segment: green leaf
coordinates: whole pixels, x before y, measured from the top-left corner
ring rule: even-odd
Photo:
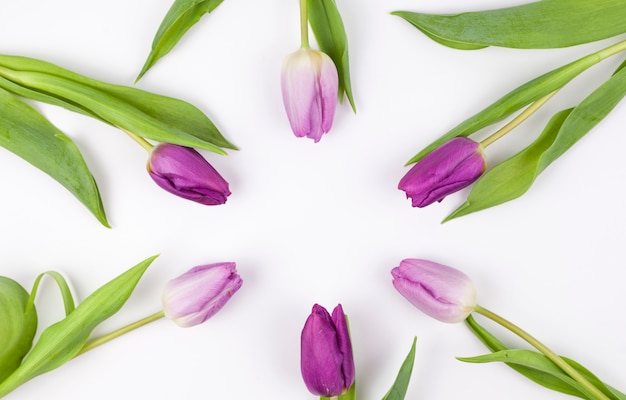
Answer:
[[[544,74],[514,89],[481,111],[461,123],[430,144],[408,161],[407,165],[417,162],[427,154],[447,141],[458,136],[468,136],[505,118],[525,106],[562,87],[588,68],[609,57],[626,49],[626,42],[620,42],[616,44],[594,53],[590,54],[575,61]]]
[[[43,331],[40,338],[19,367],[5,381],[0,384],[0,398],[32,378],[57,368],[73,358],[77,354],[88,339],[91,333],[96,326],[116,313],[123,305],[129,297],[145,271],[157,256],[153,256],[141,262],[112,280],[97,290],[84,300],[75,310],[62,320],[52,325]]]
[[[348,99],[354,112],[356,112],[356,109],[351,86],[348,51],[348,41],[343,22],[334,0],[307,0],[308,19],[320,49],[331,58],[338,70],[339,82],[338,92],[340,102],[342,102],[344,92]]]
[[[136,82],[140,80],[145,73],[161,58],[171,51],[188,30],[201,19],[204,14],[211,12],[221,4],[223,0],[175,0],[168,12],[161,23],[153,40],[151,51],[141,71],[136,79]]]
[[[220,148],[238,149],[226,140],[208,117],[197,108],[189,103],[173,98],[155,94],[130,87],[110,84],[89,78],[44,61],[24,57],[0,55],[0,87],[20,96],[60,106],[76,112],[82,113],[139,136],[158,141],[205,149],[221,154],[227,154]]]
[[[626,94],[626,68],[621,68],[608,80],[596,89],[575,108],[558,112],[549,122],[541,135],[529,146],[511,158],[497,165],[487,172],[476,182],[465,203],[448,216],[445,221],[503,203],[519,197],[527,191],[540,173],[563,154],[604,118],[622,99]]]
[[[466,325],[485,346],[494,354],[467,358],[459,358],[459,360],[467,362],[484,362],[501,361],[527,378],[549,389],[582,398],[593,398],[586,393],[584,388],[566,374],[544,355],[535,351],[527,350],[511,350],[483,327],[476,322],[471,315],[466,319]],[[587,369],[575,361],[566,357],[562,358],[609,398],[616,400],[623,400],[623,394],[605,384]]]
[[[31,348],[33,339],[36,333],[37,327],[37,317],[36,310],[32,307],[28,308],[29,294],[19,283],[7,277],[0,276],[0,384],[18,368],[24,356],[28,353]]]
[[[555,378],[562,381],[566,385],[570,386],[572,390],[571,395],[583,398],[591,398],[591,395],[580,385],[573,379],[566,374],[546,357],[539,353],[528,350],[504,350],[495,352],[490,354],[473,357],[456,357],[460,361],[473,363],[504,362],[510,365],[520,366],[534,371],[537,377],[535,381]]]
[[[383,400],[402,400],[405,398],[413,367],[416,347],[416,336],[413,341],[412,346],[400,369],[396,379],[390,389],[382,399]]]
[[[582,393],[577,389],[562,380],[550,375],[542,373],[534,369],[525,366],[507,363],[508,366],[532,381],[549,389],[563,393],[579,397],[583,397]],[[494,352],[508,350],[508,347],[506,346],[493,335],[475,321],[471,314],[466,320],[466,324],[472,332],[490,351]]]
[[[97,185],[78,148],[72,140],[60,131],[32,107],[21,101],[15,96],[0,88],[0,145],[24,159],[50,176],[66,188],[91,211],[102,224],[109,227]]]
[[[493,46],[528,49],[541,49],[566,47],[595,41],[612,37],[626,32],[626,0],[543,0],[517,6],[477,12],[469,12],[453,15],[439,15],[400,11],[392,13],[403,18],[436,42],[457,49],[476,49]]]
[[[63,276],[59,273],[55,271],[46,271],[48,272],[41,273],[36,279],[33,285],[27,308],[27,310],[31,307],[33,307],[36,295],[42,278],[47,275],[53,278],[57,284],[61,293],[64,304],[65,314],[68,315],[75,309],[75,305],[73,297],[71,291],[67,282]]]

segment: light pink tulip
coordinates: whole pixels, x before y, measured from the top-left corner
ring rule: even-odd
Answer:
[[[331,59],[323,52],[306,48],[300,48],[299,50],[287,56],[283,64],[281,80],[283,101],[292,130],[297,137],[308,137],[317,142],[321,139],[322,135],[330,130],[332,125],[338,97],[338,75],[336,67]]]
[[[167,283],[163,292],[163,307],[165,316],[181,327],[191,327],[202,323],[219,311],[242,285],[242,280],[237,273],[235,262],[224,262],[195,267]]]
[[[392,269],[393,285],[403,296],[424,313],[443,322],[453,323],[464,321],[476,305],[476,290],[470,278],[460,271],[450,267],[430,261],[418,259],[404,259],[398,267]]]

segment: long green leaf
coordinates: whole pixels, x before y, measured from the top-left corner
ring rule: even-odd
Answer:
[[[562,87],[585,70],[610,56],[626,49],[626,40],[599,51],[588,55],[568,64],[546,73],[516,88],[473,116],[464,121],[434,141],[408,161],[407,165],[418,161],[435,148],[456,136],[467,136],[499,121],[525,106]]]
[[[0,384],[0,398],[32,378],[57,368],[73,358],[80,350],[95,327],[116,313],[123,305],[129,297],[148,267],[157,256],[153,256],[141,262],[98,289],[83,301],[75,310],[62,320],[52,325],[43,331],[40,338],[20,366],[5,381]]]
[[[615,36],[626,32],[626,0],[543,0],[517,6],[477,12],[467,12],[455,15],[439,15],[400,11],[392,13],[403,18],[436,42],[457,49],[475,49],[491,46],[530,49],[561,48],[591,42]]]
[[[404,400],[410,380],[413,367],[416,347],[416,338],[414,338],[410,351],[402,364],[396,379],[390,389],[382,399],[383,400]]]
[[[471,315],[466,320],[466,325],[485,346],[494,354],[482,356],[458,359],[467,362],[483,362],[502,361],[510,367],[531,380],[549,389],[583,398],[591,398],[585,393],[584,388],[567,376],[546,357],[542,354],[532,350],[513,350],[508,348],[492,334],[476,322]],[[586,379],[603,392],[608,398],[616,400],[623,400],[624,394],[604,383],[586,368],[577,362],[566,357],[561,357]]]
[[[24,159],[50,176],[66,188],[93,213],[104,226],[109,226],[96,183],[78,148],[72,140],[65,135],[34,109],[10,93],[0,88],[0,145]]]
[[[168,12],[161,23],[153,40],[151,51],[141,71],[135,81],[140,80],[145,73],[161,58],[171,51],[188,30],[201,19],[204,14],[212,12],[217,7],[221,4],[223,0],[175,0]]]
[[[445,221],[503,203],[519,197],[529,189],[539,174],[586,134],[610,112],[623,98],[626,94],[626,68],[620,68],[612,77],[594,91],[577,106],[573,109],[561,111],[552,118],[541,135],[528,147],[509,159],[497,165],[486,173],[476,182],[465,203],[448,216]]]
[[[348,99],[354,112],[356,112],[356,108],[352,91],[349,66],[348,45],[347,37],[342,19],[334,0],[307,0],[308,17],[312,29],[320,49],[330,57],[337,67],[339,79],[339,100],[342,101],[344,92]]]
[[[593,399],[587,390],[570,377],[543,355],[529,350],[522,350],[514,349],[512,350],[504,350],[484,355],[472,357],[458,357],[457,359],[464,362],[476,363],[499,362],[505,362],[510,365],[520,366],[534,370],[541,379],[545,379],[545,377],[556,378],[580,392],[580,394],[575,394],[576,396],[587,399]]]
[[[532,368],[520,365],[505,363],[511,368],[534,382],[552,390],[571,395],[583,398],[584,396],[579,389],[562,380],[550,375],[542,373]],[[470,315],[465,321],[467,326],[482,343],[492,352],[508,350],[509,348],[483,327],[477,323],[475,319]]]
[[[226,140],[208,117],[197,108],[189,103],[173,98],[155,94],[130,87],[110,84],[89,78],[44,61],[25,57],[0,55],[0,86],[20,96],[64,107],[73,111],[80,112],[124,130],[149,139],[205,149],[221,154],[226,154],[221,148],[237,149]]]

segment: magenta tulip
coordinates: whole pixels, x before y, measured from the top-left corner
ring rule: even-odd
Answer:
[[[235,263],[225,262],[194,267],[189,271],[167,283],[163,292],[163,306],[165,316],[181,327],[191,327],[202,323],[219,311],[242,285],[242,280],[237,272]]]
[[[486,168],[486,160],[480,144],[466,137],[457,137],[447,142],[424,157],[413,166],[399,182],[398,188],[406,192],[407,198],[412,198],[412,207],[424,207],[436,202],[440,202],[447,196],[469,185],[478,179]]]
[[[228,183],[195,149],[167,143],[161,143],[151,151],[147,166],[148,173],[159,186],[169,192],[183,198],[207,205],[215,205],[224,204],[230,194]]]
[[[303,47],[286,57],[282,70],[282,95],[285,108],[292,130],[297,137],[308,137],[317,142],[321,139],[322,135],[331,129],[338,97],[338,75],[336,67],[331,59],[323,52]]]
[[[404,259],[399,266],[392,269],[393,285],[405,298],[424,313],[443,322],[453,323],[465,320],[476,306],[476,290],[470,278],[459,270],[430,261],[417,259]]]
[[[306,385],[309,391],[316,396],[331,397],[338,396],[347,391],[355,381],[355,370],[350,339],[346,317],[340,304],[334,309],[331,317],[326,309],[319,305],[315,304],[304,326],[301,337],[301,372]]]

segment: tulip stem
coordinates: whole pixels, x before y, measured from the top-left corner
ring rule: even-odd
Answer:
[[[562,358],[534,337],[516,325],[496,314],[476,304],[474,311],[488,318],[509,330],[537,349],[589,392],[594,398],[604,400],[611,400]]]
[[[534,102],[512,120],[504,126],[494,133],[479,143],[484,148],[485,148],[508,133],[520,124],[529,117],[548,101],[560,89],[557,89]]]
[[[149,152],[151,152],[154,147],[154,146],[142,137],[135,134],[129,131],[119,128],[125,133],[132,139]]]
[[[122,335],[140,327],[164,317],[164,313],[162,309],[161,311],[155,313],[142,319],[116,330],[98,338],[92,340],[86,343],[76,355],[76,357],[90,350],[114,339]]]
[[[301,41],[301,47],[305,48],[309,48],[308,21],[308,17],[307,0],[300,0],[300,19]]]

